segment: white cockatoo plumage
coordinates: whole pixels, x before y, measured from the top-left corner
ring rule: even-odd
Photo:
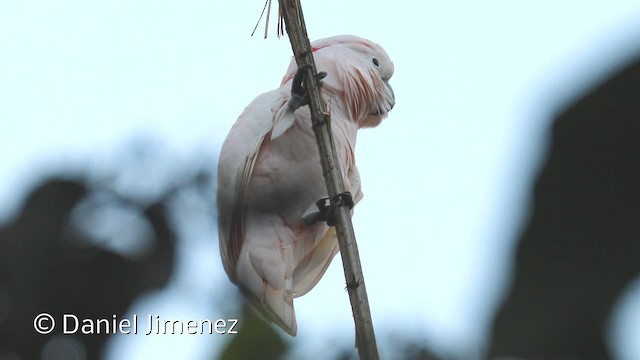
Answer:
[[[221,257],[226,273],[256,308],[290,334],[295,336],[297,329],[292,298],[302,296],[313,288],[322,276],[339,249],[334,228],[325,222],[305,223],[302,218],[318,210],[315,202],[327,195],[315,138],[311,125],[309,107],[290,106],[292,84],[298,68],[293,59],[279,88],[260,95],[248,105],[230,131],[222,147],[218,167],[218,189],[217,197]],[[322,93],[331,115],[331,127],[346,191],[351,193],[356,204],[362,197],[359,175],[354,156],[358,128],[378,126],[395,104],[394,93],[388,82],[394,71],[393,64],[384,49],[372,42],[352,35],[342,35],[311,42],[317,70],[328,74],[322,81]]]

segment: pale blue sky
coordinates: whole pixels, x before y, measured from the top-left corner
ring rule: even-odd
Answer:
[[[531,178],[540,159],[548,120],[561,105],[577,95],[575,90],[594,83],[640,48],[640,4],[636,1],[540,1],[526,5],[508,1],[431,3],[403,1],[304,1],[303,6],[311,39],[352,33],[382,44],[395,63],[396,72],[391,81],[398,102],[381,127],[360,132],[356,155],[365,193],[354,218],[374,321],[381,336],[391,326],[424,336],[433,346],[448,351],[466,351],[482,345],[491,314],[509,273],[508,257],[524,214]],[[278,86],[291,57],[288,38],[276,39],[273,27],[267,40],[262,39],[262,26],[254,37],[249,36],[264,4],[260,2],[184,1],[179,2],[114,0],[100,3],[71,0],[4,2],[0,4],[0,151],[0,216],[8,216],[36,172],[107,155],[133,135],[143,133],[160,138],[180,154],[202,146],[215,153],[240,112],[255,96]],[[182,261],[169,289],[141,300],[132,312],[191,318],[233,317],[228,310],[212,313],[208,306],[218,287],[228,284],[220,263],[215,234],[200,231],[180,253]],[[295,302],[300,341],[317,350],[333,339],[353,338],[353,326],[339,256],[315,289]],[[119,349],[109,352],[112,359],[145,359],[150,351],[199,360],[209,347],[220,347],[225,337],[120,337],[113,342]],[[626,330],[614,345],[624,359],[640,359],[640,344],[627,334],[640,333],[640,313],[619,315],[626,320],[613,327]],[[638,308],[640,287],[636,285],[635,300],[626,301]]]

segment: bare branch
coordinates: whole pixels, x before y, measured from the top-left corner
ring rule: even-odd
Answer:
[[[304,70],[304,82],[309,93],[312,124],[319,150],[323,172],[331,204],[336,206],[335,213],[335,224],[343,265],[345,277],[355,323],[356,344],[361,359],[375,359],[379,358],[366,290],[365,284],[349,207],[338,195],[344,193],[343,177],[339,166],[332,134],[330,116],[328,112],[319,87],[314,80],[316,69],[304,21],[300,0],[279,0],[281,9],[295,58],[299,68],[307,65]]]

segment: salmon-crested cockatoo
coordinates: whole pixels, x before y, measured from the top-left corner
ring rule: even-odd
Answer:
[[[220,251],[225,270],[232,281],[239,286],[245,296],[260,312],[294,337],[297,330],[292,298],[304,295],[316,285],[339,249],[335,229],[327,224],[327,214],[322,214],[320,203],[327,193],[315,137],[313,131],[305,85],[293,59],[278,89],[261,94],[247,106],[230,131],[222,147],[218,167],[218,200]],[[394,93],[388,82],[394,71],[394,66],[384,49],[377,44],[357,36],[343,35],[318,40],[311,43],[318,74],[315,79],[321,84],[322,93],[331,116],[331,126],[345,189],[356,204],[362,197],[360,178],[354,155],[357,129],[377,126],[394,106]]]

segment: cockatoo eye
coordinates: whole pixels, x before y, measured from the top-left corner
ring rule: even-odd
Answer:
[[[377,58],[373,58],[372,61],[375,66],[379,66],[379,60]]]

